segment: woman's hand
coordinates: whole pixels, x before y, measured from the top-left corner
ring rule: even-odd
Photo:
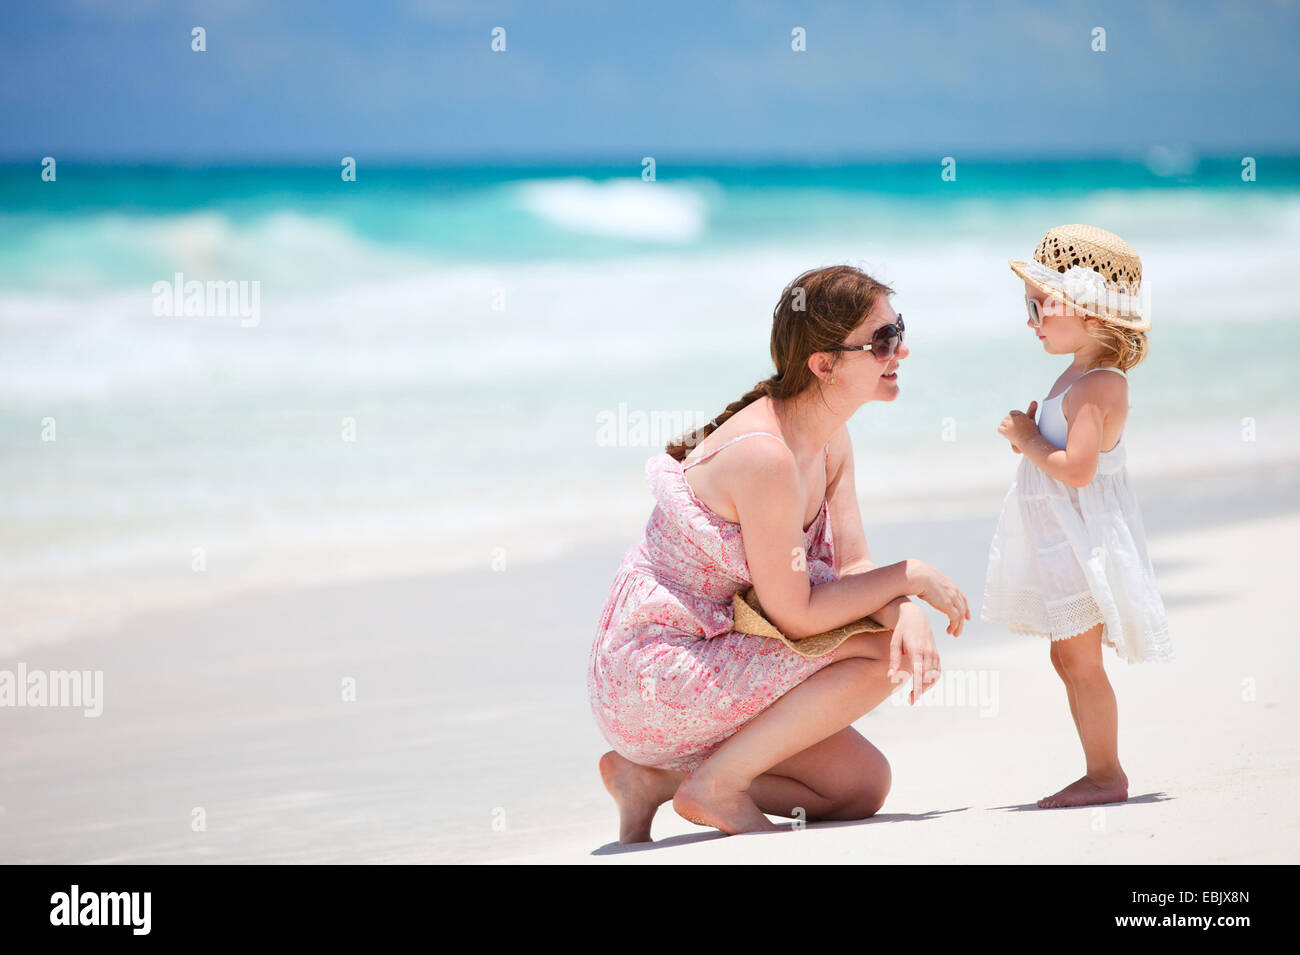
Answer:
[[[922,561],[908,560],[908,577],[916,595],[949,618],[948,633],[956,638],[961,635],[965,620],[972,618],[965,596],[955,583],[932,566]]]
[[[901,682],[909,671],[913,679],[909,702],[912,706],[940,677],[939,655],[935,647],[929,621],[923,609],[910,602],[906,602],[898,609],[898,619],[892,634],[888,678],[895,684]]]
[[[1026,412],[1011,410],[998,426],[998,432],[1010,441],[1013,450],[1017,453],[1021,453],[1020,447],[1035,434],[1039,432],[1034,416],[1037,409],[1037,400],[1031,402]]]

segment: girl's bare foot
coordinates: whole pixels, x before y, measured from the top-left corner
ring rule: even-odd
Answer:
[[[778,829],[758,808],[746,791],[726,786],[699,773],[686,777],[677,789],[673,799],[674,810],[685,819],[698,825],[713,827],[729,835],[759,831],[774,831]]]
[[[619,809],[620,821],[619,842],[625,843],[651,842],[651,824],[659,806],[671,798],[683,775],[672,771],[637,765],[611,749],[599,759],[599,770],[606,789],[614,799]]]
[[[1126,800],[1128,795],[1128,781],[1126,776],[1121,770],[1117,775],[1095,778],[1086,775],[1053,795],[1042,798],[1037,803],[1038,808],[1057,808],[1122,802]]]

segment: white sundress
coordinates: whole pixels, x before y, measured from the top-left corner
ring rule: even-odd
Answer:
[[[1002,624],[1012,631],[1063,640],[1103,623],[1102,640],[1128,663],[1172,660],[1173,654],[1163,602],[1157,589],[1137,500],[1125,463],[1122,437],[1111,450],[1100,453],[1094,478],[1080,489],[1048,476],[1027,457],[1022,458],[1014,482],[1005,497],[989,553],[981,620]],[[1067,427],[1060,405],[1067,390],[1040,403],[1039,431],[1059,448],[1065,448]],[[1125,373],[1114,367],[1101,370]]]

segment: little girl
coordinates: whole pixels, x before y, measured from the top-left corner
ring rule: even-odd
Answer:
[[[1146,357],[1148,328],[1140,302],[1141,263],[1135,251],[1115,234],[1086,225],[1065,225],[1047,232],[1029,262],[1010,260],[1010,267],[1025,283],[1028,324],[1049,354],[1073,356],[1070,366],[1058,378],[1035,421],[1036,401],[1025,412],[1011,411],[998,428],[1023,458],[1004,503],[990,550],[981,619],[1002,623],[1012,631],[1050,637],[1051,661],[1067,689],[1070,708],[1086,757],[1086,775],[1036,805],[1047,808],[1126,801],[1129,782],[1118,761],[1117,703],[1103,666],[1102,642],[1129,663],[1173,658],[1163,605],[1148,555],[1142,520],[1127,470],[1121,436],[1129,407],[1126,371]]]

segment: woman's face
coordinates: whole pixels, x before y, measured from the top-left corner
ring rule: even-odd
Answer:
[[[899,342],[894,357],[881,361],[869,350],[842,352],[839,370],[852,385],[854,392],[861,395],[861,401],[893,401],[900,392],[900,363],[910,353],[904,342]],[[886,298],[882,297],[876,304],[866,320],[851,332],[845,340],[845,345],[857,345],[870,343],[877,329],[898,321],[898,315]]]

